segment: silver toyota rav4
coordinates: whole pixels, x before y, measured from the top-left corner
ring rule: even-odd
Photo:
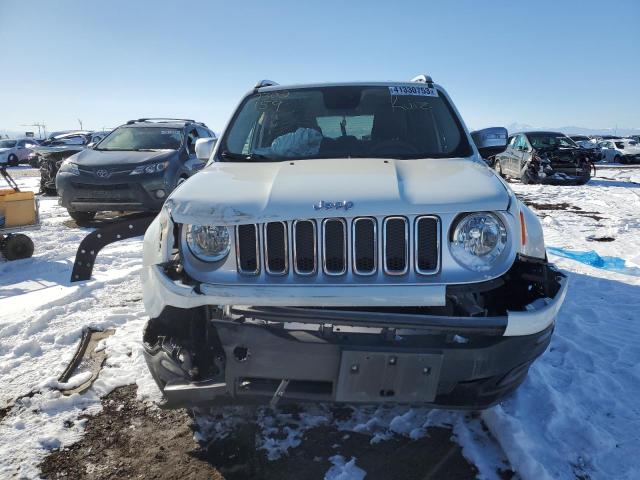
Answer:
[[[532,363],[548,346],[567,287],[567,278],[547,262],[542,230],[537,218],[481,159],[478,147],[503,145],[507,136],[479,135],[476,146],[446,91],[423,74],[410,82],[354,83],[283,86],[263,80],[243,98],[219,140],[198,140],[197,152],[209,165],[175,190],[145,234],[144,245],[143,291],[149,320],[144,333],[145,359],[169,407],[248,402],[306,401],[372,403],[393,402],[476,409],[489,407],[522,383]]]

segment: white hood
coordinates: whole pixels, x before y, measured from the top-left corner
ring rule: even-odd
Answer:
[[[196,175],[176,189],[167,202],[173,220],[180,223],[223,224],[258,223],[269,221],[338,216],[382,216],[398,214],[453,213],[469,211],[506,210],[509,203],[509,193],[504,185],[488,167],[472,160],[447,158],[418,160],[348,159],[327,159],[253,163],[243,162],[215,163]],[[353,206],[346,214],[344,210],[315,210],[313,205],[320,201],[330,202],[343,201],[353,202]]]

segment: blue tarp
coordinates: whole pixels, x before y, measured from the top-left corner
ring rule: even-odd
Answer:
[[[585,251],[587,252],[574,251],[553,247],[547,247],[548,253],[558,256],[574,260],[593,267],[601,269],[640,277],[640,268],[633,266],[627,266],[625,260],[619,257],[605,256],[601,256],[594,251]]]

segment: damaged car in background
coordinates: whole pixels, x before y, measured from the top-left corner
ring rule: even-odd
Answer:
[[[493,166],[501,177],[518,179],[525,184],[537,183],[550,184],[561,184],[584,185],[590,180],[594,162],[597,160],[595,152],[579,147],[573,140],[561,133],[555,132],[532,131],[515,134],[509,137],[508,145],[503,152],[495,156]]]
[[[114,211],[158,212],[172,190],[202,168],[207,161],[197,158],[195,147],[198,138],[212,138],[216,135],[203,123],[187,119],[144,118],[130,121],[118,127],[100,143],[69,158],[62,163],[56,178],[56,187],[59,194],[59,204],[66,208],[70,216],[79,223],[92,220],[97,212]]]
[[[199,156],[210,161],[203,171],[175,189],[145,234],[142,281],[144,306],[149,317],[143,336],[146,361],[168,407],[250,402],[317,401],[368,403],[415,403],[440,407],[487,408],[520,386],[533,362],[547,349],[567,287],[567,278],[547,261],[541,224],[536,216],[485,163],[446,91],[424,74],[409,82],[315,84],[286,87],[264,80],[244,97],[220,139],[198,139]]]
[[[41,176],[40,187],[40,192],[49,195],[57,195],[55,181],[57,173],[64,160],[77,153],[96,143],[106,136],[110,132],[72,131],[67,131],[50,135],[46,140],[41,141],[39,146],[32,147],[32,152],[29,156],[29,164],[35,168],[39,168]]]

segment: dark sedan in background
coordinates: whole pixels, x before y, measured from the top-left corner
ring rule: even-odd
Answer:
[[[514,134],[509,137],[508,146],[504,151],[495,156],[494,168],[503,177],[520,179],[522,183],[527,184],[533,183],[582,185],[590,181],[593,162],[596,160],[593,153],[580,147],[572,140],[563,133],[535,131]]]
[[[96,145],[68,158],[62,164],[56,178],[56,183],[61,205],[67,208],[70,216],[78,222],[89,221],[100,211],[158,211],[173,189],[204,166],[205,161],[197,158],[195,151],[196,139],[216,137],[203,123],[181,119],[141,119],[130,121],[116,129]]]

